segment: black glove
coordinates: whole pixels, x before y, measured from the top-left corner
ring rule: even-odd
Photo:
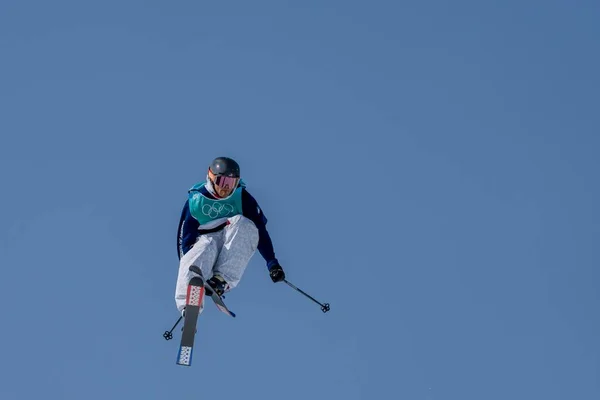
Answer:
[[[282,268],[279,264],[276,264],[272,267],[271,267],[269,271],[270,277],[274,283],[280,282],[284,280],[285,278],[285,274]]]

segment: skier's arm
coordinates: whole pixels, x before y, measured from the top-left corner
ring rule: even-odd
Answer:
[[[178,229],[177,246],[179,260],[181,259],[186,252],[195,244],[198,234],[199,223],[190,213],[188,202],[186,202],[182,210]]]
[[[267,219],[262,210],[255,199],[245,188],[242,193],[242,201],[243,215],[253,221],[259,232],[259,237],[258,250],[267,263],[267,268],[270,269],[274,266],[279,264],[274,251],[272,240],[266,228]]]

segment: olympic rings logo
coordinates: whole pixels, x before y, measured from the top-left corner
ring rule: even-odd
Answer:
[[[207,216],[211,218],[216,218],[220,216],[223,217],[228,215],[233,214],[234,210],[233,206],[229,204],[220,204],[214,203],[212,204],[205,204],[202,208],[202,213]]]

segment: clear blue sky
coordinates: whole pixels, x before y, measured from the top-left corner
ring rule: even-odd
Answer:
[[[598,1],[224,1],[4,1],[0,3],[0,304],[0,396],[1,400],[224,399],[596,400],[600,398],[599,243],[600,57],[600,7]],[[261,255],[255,254],[239,287],[226,298],[239,318],[231,320],[210,305],[200,319],[193,367],[175,365],[178,338],[168,343],[161,336],[178,319],[173,298],[177,270],[176,227],[187,189],[202,178],[211,159],[222,154],[238,159],[249,188],[265,210],[277,254],[291,281],[333,307],[328,315],[285,285],[270,283]]]

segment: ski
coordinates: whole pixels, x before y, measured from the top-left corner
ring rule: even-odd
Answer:
[[[197,321],[203,302],[205,288],[202,278],[198,277],[194,277],[189,282],[186,300],[186,304],[183,329],[179,351],[177,358],[177,365],[191,366],[194,343],[195,338]]]
[[[220,296],[213,290],[209,290],[209,294],[217,308],[224,313],[234,318],[236,317],[236,314],[230,310],[228,308],[223,301],[221,296]]]

